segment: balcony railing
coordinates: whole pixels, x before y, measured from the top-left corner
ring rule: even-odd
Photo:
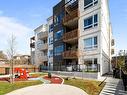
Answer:
[[[66,59],[74,59],[78,57],[78,52],[75,50],[71,50],[63,52],[63,58]]]
[[[37,49],[38,48],[40,50],[44,50],[48,49],[48,44],[46,43],[47,44],[42,44],[38,45]]]
[[[111,44],[113,47],[115,44],[115,42],[113,38]]]
[[[111,49],[111,53],[112,55],[115,54],[115,50],[113,49]]]
[[[39,39],[42,39],[48,37],[48,32],[41,32],[37,34],[37,38]]]
[[[47,56],[43,56],[42,59],[44,61],[48,61],[48,57]]]
[[[65,23],[78,17],[78,9],[75,10],[66,15],[65,16],[63,19],[63,23]]]
[[[77,8],[78,8],[78,0],[71,0],[67,2],[66,1],[65,8],[69,11],[71,11]]]
[[[64,34],[63,39],[64,43],[65,42],[79,38],[78,37],[78,29],[76,29],[74,30]]]

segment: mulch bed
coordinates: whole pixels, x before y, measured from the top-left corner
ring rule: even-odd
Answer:
[[[55,76],[53,76],[50,78],[47,76],[42,77],[47,80],[51,81],[52,84],[61,84],[63,80],[59,77]]]

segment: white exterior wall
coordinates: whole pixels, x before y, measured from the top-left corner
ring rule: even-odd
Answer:
[[[41,32],[46,32],[47,30],[47,23],[46,25],[42,25],[38,27],[38,28],[34,30],[35,34],[35,62],[36,66],[41,66],[39,65],[43,64],[43,59],[44,55],[43,51],[41,51],[37,48],[39,48],[37,44],[42,41],[37,38],[37,34]]]
[[[111,36],[110,26],[109,15],[108,4],[108,0],[101,0],[101,43],[102,47],[101,45],[102,49],[102,52],[101,50],[102,56],[102,60],[101,71],[101,75],[106,73],[110,71],[110,67],[111,53],[111,39],[113,39],[109,36]]]
[[[110,56],[111,52],[110,50],[111,44],[111,39],[109,33],[110,35],[109,28],[109,18],[108,7],[106,3],[106,1],[109,1],[107,0],[98,0],[98,4],[94,6],[88,8],[84,10],[84,0],[79,0],[79,42],[78,40],[79,44],[79,61],[78,59],[79,64],[83,64],[83,59],[98,58],[98,64],[100,64],[100,73],[98,74],[102,75],[108,72],[109,72],[109,70],[110,66],[109,66],[111,55]],[[97,36],[98,38],[98,48],[96,49],[94,49],[87,51],[84,50],[83,40],[87,38],[93,37]],[[93,28],[88,29],[84,31],[84,19],[89,17],[97,13],[98,13],[98,26]]]
[[[53,17],[52,16],[47,19],[48,26],[48,65],[51,67],[48,69],[53,70],[53,57],[49,57],[50,56],[49,51],[52,50],[53,50],[53,43],[51,46],[49,43],[49,38],[52,37],[53,37],[53,32],[49,32],[49,24],[50,26],[53,22]]]
[[[98,38],[98,42],[99,44],[100,42],[100,25],[99,23],[98,27],[91,28],[87,30],[84,31],[84,19],[85,19],[95,14],[99,14],[98,15],[100,19],[100,6],[93,6],[85,10],[84,9],[84,0],[79,0],[79,32],[80,30],[79,35],[79,52],[83,53],[81,54],[80,55],[79,60],[79,64],[82,64],[82,60],[80,59],[84,59],[97,58],[99,59],[100,55],[100,47],[98,43],[98,47],[97,49],[94,49],[90,51],[85,51],[84,48],[84,41],[83,41],[84,39],[97,36]],[[100,20],[99,21],[100,23]]]

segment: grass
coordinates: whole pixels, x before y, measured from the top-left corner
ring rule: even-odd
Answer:
[[[68,80],[64,80],[64,84],[71,85],[79,88],[83,90],[89,95],[99,95],[99,94],[104,86],[105,84],[104,82],[101,86],[97,86],[102,82],[99,81],[89,80],[75,79],[70,79]]]
[[[46,73],[33,73],[29,75],[32,77],[39,77],[44,76],[49,74]]]
[[[40,84],[42,84],[42,82],[40,81],[22,81],[18,82],[20,81],[13,83],[15,84],[11,84],[7,82],[2,82],[4,81],[0,82],[0,95],[5,95],[5,94],[15,90],[18,89],[29,86]]]

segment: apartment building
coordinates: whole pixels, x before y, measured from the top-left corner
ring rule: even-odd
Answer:
[[[79,45],[78,43],[79,49],[79,64],[82,64],[82,57],[85,65],[85,63],[86,63],[90,65],[99,71],[100,71],[100,75],[102,75],[110,71],[111,64],[111,49],[112,35],[110,19],[109,15],[109,11],[108,0],[79,0],[79,29],[78,27],[79,31]]]
[[[54,61],[54,65],[53,63],[54,70],[65,70],[69,68],[70,67],[72,67],[72,70],[79,70],[84,68],[88,68],[85,70],[90,71],[95,71],[100,72],[100,76],[110,71],[111,54],[114,50],[112,48],[112,35],[110,19],[109,15],[109,11],[108,0],[60,0],[62,1],[55,6],[54,5],[53,11],[54,21],[53,19],[54,29],[54,57],[53,55]]]
[[[48,70],[48,29],[47,31],[48,28],[47,23],[46,25],[42,25],[38,27],[34,30],[35,35],[34,38],[34,44],[33,42],[34,46],[35,47],[30,47],[35,49],[33,51],[31,48],[31,55],[34,51],[33,57],[31,59],[35,60],[34,61],[33,65],[34,63],[39,69],[39,71],[44,70]]]
[[[114,51],[114,43],[114,39],[112,39],[112,32],[110,18],[108,2],[108,0],[61,0],[60,2],[53,7],[53,17],[51,17],[47,20],[49,29],[48,36],[48,59],[46,62],[48,61],[48,64],[54,64],[50,66],[52,66],[53,70],[60,71],[83,71],[81,70],[98,72],[99,75],[102,75],[110,71],[111,65],[111,57]],[[39,31],[41,30],[37,28],[35,31]],[[36,50],[36,43],[35,45],[35,52]],[[41,35],[43,37],[44,35],[45,34]],[[35,35],[35,39],[36,41],[36,37]],[[50,56],[51,54],[51,58],[49,58]],[[41,48],[45,49],[42,47],[41,47]],[[41,52],[40,49],[39,52]],[[54,31],[52,32],[49,31]],[[50,45],[51,42],[51,47]]]
[[[30,60],[31,58],[31,63],[34,64],[35,64],[35,36],[34,36],[30,38],[30,51],[31,57]]]

